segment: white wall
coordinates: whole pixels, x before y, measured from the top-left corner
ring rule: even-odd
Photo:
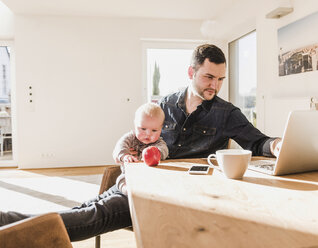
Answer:
[[[113,19],[86,17],[61,17],[27,16],[17,15],[15,19],[15,31],[16,77],[17,99],[18,163],[20,168],[95,165],[113,163],[111,153],[117,139],[131,128],[134,111],[142,102],[142,38],[159,39],[180,39],[201,40],[200,27],[202,22],[146,19]],[[271,96],[303,98],[309,95],[318,95],[317,72],[305,73],[278,78],[277,39],[277,29],[312,13],[318,10],[318,2],[314,0],[294,0],[294,13],[277,20],[266,19],[265,15],[274,8],[277,0],[245,0],[245,5],[241,4],[225,13],[210,39],[220,41],[218,45],[227,53],[227,43],[257,28],[258,52],[258,90],[257,95],[258,117],[258,127],[263,131],[271,130],[270,117],[265,115],[266,103],[263,99]],[[29,103],[29,86],[32,86],[33,104]],[[222,90],[222,94],[227,100],[227,81]],[[253,18],[245,13],[255,11],[258,18]],[[0,30],[7,37],[12,35],[13,24],[10,32]]]
[[[314,0],[294,0],[292,3],[294,10],[291,14],[279,19],[266,19],[265,15],[275,7],[275,1],[261,1],[262,5],[260,5],[257,21],[256,22],[258,54],[258,84],[257,93],[258,119],[258,124],[259,128],[269,135],[278,136],[282,136],[282,132],[287,116],[289,110],[297,109],[310,108],[309,98],[318,96],[318,71],[302,73],[281,77],[278,76],[278,51],[277,30],[282,27],[318,11],[318,1]],[[294,39],[303,39],[296,32]],[[316,24],[313,24],[312,31],[316,33]],[[276,116],[283,116],[279,121]],[[308,98],[308,104],[303,103]],[[285,103],[290,101],[290,105]],[[281,104],[274,105],[276,102]],[[316,41],[318,44],[318,35]]]
[[[114,163],[111,154],[116,141],[121,135],[132,128],[134,111],[143,102],[142,95],[142,43],[141,38],[178,39],[203,39],[200,33],[201,22],[191,21],[128,19],[113,19],[86,17],[61,17],[27,16],[17,15],[15,21],[15,42],[16,64],[18,148],[19,152],[18,161],[19,168],[70,166],[80,166],[99,165]],[[31,90],[33,103],[29,103]]]
[[[226,44],[256,29],[257,39],[257,127],[265,133],[271,136],[282,136],[285,123],[289,110],[308,108],[310,107],[310,97],[318,97],[318,71],[297,74],[281,77],[278,76],[278,46],[277,33],[278,29],[282,27],[318,11],[318,0],[242,0],[233,8],[227,11],[218,21],[214,31],[214,35],[218,34],[220,39],[226,40]],[[266,19],[266,14],[278,7],[285,7],[290,5],[295,9],[291,14],[279,19]],[[311,31],[315,32],[316,28],[314,24]],[[301,39],[296,33],[295,34],[295,39]],[[280,116],[279,120],[276,116]]]
[[[0,1],[0,41],[3,40],[12,40],[14,36],[14,16],[12,12]]]

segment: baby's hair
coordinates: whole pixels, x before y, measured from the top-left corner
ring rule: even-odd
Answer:
[[[135,115],[135,121],[137,120],[144,115],[151,117],[155,117],[160,118],[161,116],[162,120],[162,124],[163,124],[165,117],[165,115],[163,111],[159,105],[154,103],[147,103],[142,105],[136,110]]]

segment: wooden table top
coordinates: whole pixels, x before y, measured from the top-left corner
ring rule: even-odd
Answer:
[[[318,247],[318,172],[296,174],[285,176],[271,176],[248,170],[242,180],[227,179],[222,173],[217,170],[210,169],[209,175],[191,175],[187,173],[188,168],[194,164],[207,164],[206,159],[163,160],[157,167],[149,167],[141,163],[126,165],[126,175],[132,216],[138,247],[293,247]]]

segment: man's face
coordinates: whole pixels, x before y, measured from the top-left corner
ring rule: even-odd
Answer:
[[[189,78],[192,79],[192,85],[193,93],[199,97],[203,100],[211,100],[220,90],[222,86],[223,81],[225,78],[226,71],[226,67],[225,63],[220,64],[216,64],[211,62],[206,58],[204,62],[196,71],[193,67],[189,67],[188,72]]]

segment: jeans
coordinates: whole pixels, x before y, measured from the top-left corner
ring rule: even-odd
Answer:
[[[102,194],[91,200],[69,210],[61,211],[59,213],[62,218],[71,241],[77,241],[93,237],[106,232],[127,227],[132,225],[129,209],[128,198],[118,190],[115,185]],[[15,212],[0,213],[0,226],[8,224],[34,216],[35,215],[28,215]]]

